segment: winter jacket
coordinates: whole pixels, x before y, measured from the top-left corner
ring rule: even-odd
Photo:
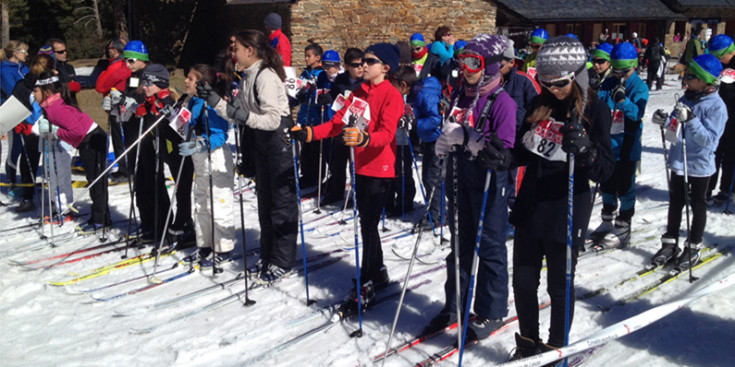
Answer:
[[[528,73],[529,69],[535,69],[536,65],[536,61],[537,55],[536,53],[532,53],[528,55],[527,55],[521,68],[521,71]]]
[[[336,76],[331,80],[327,72],[321,72],[317,78],[316,85],[318,91],[326,91],[330,92],[333,87]],[[331,104],[329,105],[318,105],[321,111],[323,107],[323,121],[327,121],[334,115],[334,111],[331,110]]]
[[[498,137],[503,141],[505,148],[512,148],[516,139],[516,114],[517,106],[511,97],[505,91],[501,91],[495,98],[494,104],[490,107],[484,129],[481,133],[486,137],[486,141],[489,141],[492,132],[496,133]],[[468,122],[471,126],[475,126],[479,121],[483,108],[493,94],[502,87],[498,86],[485,95],[479,97],[477,103],[472,110],[466,113],[464,121]],[[473,103],[475,97],[467,96],[464,92],[462,87],[455,92],[459,95],[458,101],[454,104],[457,108],[466,109]],[[458,99],[456,95],[452,99]]]
[[[297,122],[303,126],[313,126],[318,125],[327,120],[326,118],[320,117],[321,110],[321,106],[316,103],[316,100],[318,85],[316,84],[319,77],[325,71],[320,67],[312,69],[306,68],[301,74],[299,78],[306,81],[313,81],[314,85],[310,87],[306,94],[306,99],[300,106],[297,116]]]
[[[236,107],[249,111],[248,119],[244,123],[255,130],[273,131],[278,129],[281,124],[282,117],[290,116],[290,111],[287,96],[283,82],[275,71],[269,68],[264,68],[261,72],[262,59],[244,70],[246,76],[241,83],[240,90],[233,103]],[[221,100],[214,108],[220,116],[227,116],[227,102]]]
[[[690,107],[694,116],[689,122],[683,123],[681,129],[686,129],[687,175],[694,177],[708,177],[715,173],[716,169],[714,160],[717,144],[724,131],[728,116],[726,105],[717,93],[712,93],[695,102],[688,100],[685,96],[680,98],[679,101]],[[680,175],[684,175],[683,156],[682,131],[679,135],[676,144],[671,145],[668,158],[669,168]]]
[[[268,37],[271,45],[277,52],[282,58],[285,67],[291,66],[291,57],[292,49],[290,41],[282,31],[283,30],[279,29],[272,32]]]
[[[131,76],[131,71],[127,66],[121,57],[117,59],[110,59],[110,63],[106,70],[100,74],[96,82],[95,90],[104,96],[110,93],[112,87],[121,92],[125,91],[127,79]]]
[[[418,82],[420,88],[412,104],[412,106],[417,121],[416,132],[421,141],[426,142],[435,142],[442,133],[442,118],[439,110],[442,94],[442,88],[438,79],[434,77],[429,77]]]
[[[59,139],[71,145],[75,148],[79,146],[89,132],[93,130],[97,125],[87,114],[72,106],[66,104],[58,93],[48,97],[46,100],[41,103],[41,107],[45,110],[46,116],[50,123],[59,127],[57,134]]]
[[[722,136],[718,145],[718,151],[719,151],[731,160],[735,160],[735,82],[730,84],[724,83],[720,83],[719,90],[719,94],[727,108],[728,118],[723,135]],[[735,69],[735,58],[733,58],[729,64],[722,67],[726,68]]]
[[[197,136],[209,141],[211,151],[217,149],[226,143],[230,124],[228,120],[218,115],[214,108],[207,106],[207,115],[210,134],[208,134],[202,112],[204,105],[204,101],[198,97],[194,97],[189,101],[188,108],[192,114],[191,120],[192,128],[194,128]]]
[[[701,44],[697,38],[692,38],[687,42],[685,46],[685,50],[681,59],[680,58],[680,63],[687,65],[695,57],[702,54]]]
[[[343,118],[354,98],[359,98],[367,102],[370,108],[370,115],[371,119],[368,124],[367,129],[370,135],[370,141],[367,147],[355,147],[355,169],[357,174],[365,176],[384,178],[395,178],[396,143],[395,139],[398,122],[404,112],[404,102],[400,92],[387,80],[386,80],[376,85],[368,82],[364,83],[350,95],[344,108],[337,112],[333,118],[326,123],[313,127],[314,140],[318,140],[336,136],[342,133],[344,126]]]
[[[615,87],[619,84],[619,80],[614,76],[609,77],[603,81],[600,87],[599,94],[599,98],[607,103],[609,108],[613,111],[622,111],[624,118],[624,132],[622,133],[611,135],[612,141],[612,148],[617,161],[639,161],[641,158],[641,138],[643,126],[642,120],[644,115],[649,96],[649,92],[647,84],[635,72],[625,81],[626,97],[624,101],[620,103],[613,101],[613,94]]]
[[[454,47],[445,43],[445,42],[440,40],[435,42],[431,45],[430,52],[438,56],[439,56],[441,65],[443,65],[450,59],[454,56]]]
[[[347,71],[338,75],[335,79],[330,90],[330,95],[334,101],[340,94],[344,94],[344,92],[349,90],[351,92],[358,88],[364,81],[363,79],[351,80]]]
[[[0,63],[0,77],[1,81],[0,86],[0,104],[10,97],[17,82],[23,79],[25,75],[29,72],[29,67],[21,63],[16,63],[6,60],[1,62]]]
[[[505,79],[504,89],[516,103],[517,108],[516,119],[516,129],[519,130],[522,124],[527,108],[531,102],[540,92],[540,88],[529,75],[514,68],[504,77]]]
[[[42,115],[43,112],[41,106],[34,100],[33,91],[35,84],[35,76],[29,73],[27,73],[23,78],[16,83],[12,91],[12,95],[16,97],[32,114],[24,120],[32,126]]]
[[[526,121],[522,126],[517,138],[514,153],[515,163],[519,166],[528,165],[509,221],[516,226],[516,231],[529,231],[536,238],[549,238],[556,242],[565,243],[567,236],[568,188],[568,166],[566,162],[547,160],[529,151],[523,144],[523,136],[534,126]],[[611,120],[610,110],[603,101],[595,99],[589,102],[584,114],[590,118],[591,124],[584,120],[580,122],[587,132],[593,146],[597,151],[597,159],[587,166],[581,164],[582,160],[577,157],[574,173],[573,232],[573,242],[575,246],[583,245],[592,209],[589,181],[604,182],[612,176],[614,169],[614,160],[611,148],[610,130]],[[550,115],[557,121],[566,121],[569,108],[559,101]],[[535,110],[536,104],[540,102],[540,98],[536,98],[528,110],[526,118]]]

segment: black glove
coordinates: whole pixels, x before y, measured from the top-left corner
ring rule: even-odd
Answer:
[[[206,83],[198,82],[196,87],[197,91],[197,96],[205,101],[208,105],[213,107],[217,105],[221,99],[219,95],[212,89],[210,85]]]
[[[303,103],[306,101],[307,97],[307,89],[305,88],[303,88],[297,92],[296,97],[296,99],[300,102],[298,103]]]
[[[415,124],[416,119],[414,116],[404,115],[403,115],[399,121],[398,124],[398,129],[406,130],[407,131],[411,129]]]
[[[332,103],[332,98],[330,94],[328,93],[322,93],[318,96],[317,101],[317,103],[321,105],[331,105]]]
[[[479,151],[476,158],[478,162],[483,168],[498,171],[508,170],[512,163],[512,155],[510,151],[505,148],[503,143],[496,134],[493,133],[490,139],[490,142],[485,145],[483,149]]]
[[[562,150],[567,153],[580,154],[584,154],[588,152],[591,146],[591,142],[584,128],[579,123],[575,122],[565,124],[560,131],[563,135],[562,142]]]
[[[626,91],[624,83],[620,83],[618,86],[613,89],[613,94],[612,92],[614,103],[619,103],[624,101],[626,97],[625,95]]]
[[[663,109],[657,109],[654,113],[652,117],[652,122],[658,125],[663,127],[667,121],[669,116]]]

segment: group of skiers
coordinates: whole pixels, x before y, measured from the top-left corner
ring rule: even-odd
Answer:
[[[287,93],[284,48],[279,18],[269,15],[265,23],[272,36],[251,29],[233,34],[221,66],[198,64],[189,68],[185,82],[190,120],[183,122],[166,67],[152,62],[142,41],[113,41],[108,45],[109,66],[97,79],[96,90],[102,93],[116,155],[124,157],[113,180],[128,181],[138,209],[140,231],[129,234],[141,244],[170,240],[170,249],[197,245],[183,261],[203,269],[217,267],[232,259],[236,241],[233,184],[237,172],[255,176],[260,235],[260,258],[246,269],[261,284],[276,283],[294,271],[298,232],[300,188],[325,187],[322,205],[352,201],[359,213],[361,258],[357,279],[340,311],[347,314],[369,307],[390,278],[384,260],[378,225],[385,207],[393,214],[411,212],[416,191],[411,172],[414,151],[423,154],[422,178],[429,228],[442,227],[445,210],[451,236],[444,306],[423,331],[431,333],[463,319],[473,303],[474,317],[467,331],[467,339],[484,339],[501,327],[508,313],[509,279],[506,240],[513,229],[513,289],[519,322],[515,359],[565,346],[573,314],[575,261],[590,237],[589,251],[623,247],[630,242],[636,197],[636,170],[641,160],[643,120],[650,88],[637,74],[638,52],[633,43],[601,44],[590,54],[575,36],[550,37],[544,29],[534,30],[529,40],[530,54],[520,62],[512,41],[505,36],[482,33],[467,41],[455,41],[448,26],[438,28],[430,48],[419,32],[400,44],[376,43],[363,50],[351,48],[342,56],[311,41],[304,49],[303,87],[294,96]],[[678,268],[689,268],[698,260],[706,221],[706,198],[714,186],[717,168],[722,170],[721,195],[730,195],[733,177],[733,119],[735,84],[718,82],[723,68],[735,68],[735,46],[731,38],[720,34],[711,40],[708,54],[697,56],[687,65],[686,92],[670,114],[657,110],[652,121],[669,132],[669,218],[661,249],[650,261],[657,266],[673,261]],[[90,190],[92,205],[90,220],[78,228],[83,235],[107,230],[111,224],[106,190],[107,138],[105,132],[76,106],[48,55],[38,55],[31,64],[31,71],[13,87],[12,94],[36,113],[18,126],[26,149],[33,143],[30,125],[35,125],[52,153],[46,169],[57,171],[70,169],[64,144],[78,149],[88,182],[101,178]],[[551,309],[549,340],[541,340],[537,291],[544,258]],[[688,200],[694,215],[682,256],[678,247],[681,210]],[[601,225],[587,236],[597,184],[602,196]],[[71,181],[68,174],[52,182],[69,196],[54,205],[57,213],[71,200]],[[20,64],[28,47],[12,42],[4,51],[15,55],[10,61]],[[165,185],[164,162],[176,180],[175,196],[170,198]],[[227,143],[231,128],[236,135],[237,152],[234,157]],[[351,172],[351,197],[345,197],[347,161]],[[27,157],[29,174],[35,172],[39,154]],[[294,123],[292,107],[300,106]]]

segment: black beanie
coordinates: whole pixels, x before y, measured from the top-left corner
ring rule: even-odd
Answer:
[[[144,81],[150,82],[154,84],[160,88],[168,88],[170,75],[167,69],[163,65],[159,64],[149,64],[143,71],[142,77]]]
[[[399,67],[400,53],[400,49],[395,45],[388,43],[378,43],[370,46],[363,52],[367,53],[371,53],[378,57],[382,62],[390,67],[389,74],[391,74],[397,71]]]

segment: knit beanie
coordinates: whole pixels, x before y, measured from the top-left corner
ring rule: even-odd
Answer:
[[[503,52],[508,46],[508,38],[500,35],[492,35],[488,33],[483,33],[477,35],[467,43],[464,49],[465,52],[471,52],[483,56],[485,64],[485,76],[492,77],[499,73],[501,61],[503,60]]]
[[[545,29],[541,28],[536,28],[532,33],[529,42],[530,42],[538,44],[543,44],[548,40],[549,36],[548,32]]]
[[[385,64],[390,67],[388,74],[392,74],[398,70],[400,57],[400,51],[398,47],[392,44],[388,43],[378,43],[370,46],[364,51],[365,54],[369,53],[373,54]]]
[[[610,54],[611,56],[611,64],[614,69],[627,69],[636,67],[638,64],[638,52],[635,46],[628,42],[624,42],[618,44],[614,46]]]
[[[454,51],[455,57],[461,53],[464,49],[466,47],[467,43],[465,40],[457,40],[454,45]]]
[[[691,60],[687,66],[687,71],[691,73],[701,80],[709,84],[718,84],[718,79],[723,69],[722,65],[718,58],[710,54],[702,54]]]
[[[54,51],[52,46],[48,45],[43,45],[39,50],[37,54],[39,55],[43,54],[51,56],[54,56]]]
[[[587,58],[586,52],[584,46],[576,39],[565,36],[558,36],[548,40],[539,51],[536,61],[536,68],[538,77],[540,80],[557,78],[566,76],[572,73],[576,75],[574,80],[583,92],[584,97],[586,95],[589,84],[588,74],[585,67]]]
[[[118,50],[119,52],[123,52],[125,48],[126,45],[125,42],[120,39],[116,39],[112,40],[109,47]]]
[[[410,38],[410,42],[411,46],[426,46],[425,40],[422,34],[420,33],[414,33]]]
[[[730,36],[723,34],[721,34],[714,37],[710,40],[708,52],[719,59],[723,56],[735,50],[735,44]]]
[[[169,85],[169,81],[170,75],[167,69],[163,65],[159,64],[149,64],[143,71],[142,76],[142,80],[150,82],[154,84],[160,88],[167,88]]]
[[[268,14],[264,20],[264,25],[269,28],[273,30],[276,30],[281,29],[282,25],[282,20],[279,14],[278,14],[274,12],[269,14]]]
[[[143,61],[149,61],[149,57],[147,48],[145,46],[141,41],[137,40],[131,40],[125,47],[123,51],[123,58],[130,58],[137,59]]]
[[[610,63],[611,59],[610,53],[612,52],[613,47],[614,46],[609,43],[605,42],[601,44],[592,52],[592,58],[595,59],[603,59],[608,61]]]

